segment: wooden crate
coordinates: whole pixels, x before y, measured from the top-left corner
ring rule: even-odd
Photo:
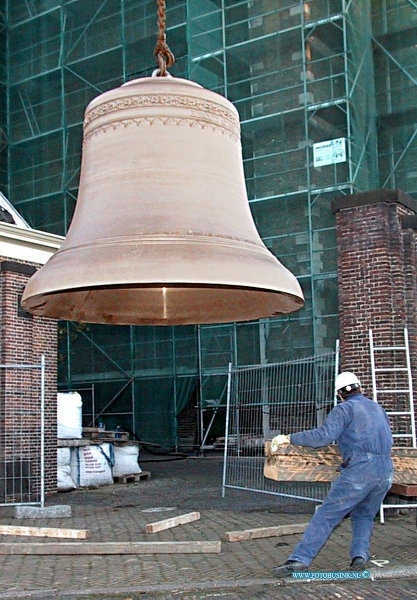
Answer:
[[[342,460],[336,444],[317,449],[287,444],[280,446],[276,452],[271,452],[269,440],[265,444],[265,453],[264,476],[277,481],[332,482],[338,475],[337,467],[341,464]],[[411,485],[417,484],[417,448],[392,448],[392,455],[394,466],[394,483]]]

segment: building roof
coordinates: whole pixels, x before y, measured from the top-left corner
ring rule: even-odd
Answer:
[[[60,247],[64,238],[60,236],[31,228],[29,225],[12,205],[4,195],[0,191],[0,257],[9,258],[27,261],[32,263],[45,264],[49,259]]]
[[[29,225],[18,212],[4,195],[0,191],[0,222],[6,222],[10,224],[13,224],[21,228],[28,229],[32,229]]]

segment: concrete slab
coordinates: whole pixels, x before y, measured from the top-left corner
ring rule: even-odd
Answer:
[[[14,517],[18,519],[25,518],[35,519],[44,518],[68,518],[72,516],[71,506],[67,505],[57,505],[53,506],[44,507],[32,506],[15,506],[15,512]]]

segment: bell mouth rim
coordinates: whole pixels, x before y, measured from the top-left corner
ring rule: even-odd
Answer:
[[[69,320],[77,322],[128,325],[191,325],[249,321],[285,315],[302,308],[304,302],[301,297],[284,291],[219,284],[153,284],[145,284],[102,285],[33,294],[23,298],[21,303],[23,308],[34,315],[47,317],[59,320]]]
[[[296,293],[287,292],[284,290],[278,290],[273,288],[240,284],[204,283],[198,283],[178,281],[171,282],[151,282],[111,283],[95,284],[87,286],[76,286],[58,289],[54,291],[47,291],[31,295],[32,297],[41,296],[49,296],[61,293],[69,293],[91,291],[95,291],[127,289],[165,289],[169,290],[180,289],[224,289],[246,291],[262,292],[266,293],[285,294],[291,296],[298,297]],[[23,295],[24,301],[28,300]]]
[[[37,294],[23,295],[21,303],[24,307],[28,307],[31,299],[46,297],[47,298],[59,295],[105,291],[129,290],[133,291],[138,290],[148,290],[152,291],[157,290],[177,291],[184,290],[226,290],[281,295],[294,299],[300,306],[304,306],[304,299],[299,295],[287,291],[270,288],[246,285],[239,285],[215,283],[199,283],[173,282],[169,283],[165,282],[157,283],[148,282],[138,283],[125,283],[101,284],[58,289],[54,291],[45,291]]]

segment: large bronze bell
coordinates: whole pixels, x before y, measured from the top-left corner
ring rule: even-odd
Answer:
[[[240,143],[240,125],[237,111],[227,99],[190,81],[169,76],[157,77],[153,76],[132,81],[99,96],[90,103],[85,112],[83,150],[78,201],[68,235],[57,252],[28,282],[22,301],[25,310],[37,315],[90,323],[161,325],[216,323],[251,320],[291,312],[303,306],[303,294],[296,279],[264,245],[253,222],[246,193]]]

